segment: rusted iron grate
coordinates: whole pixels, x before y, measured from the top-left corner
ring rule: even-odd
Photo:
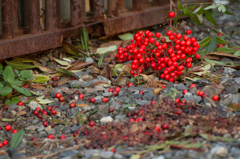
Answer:
[[[152,0],[151,3],[147,0],[132,0],[132,5],[131,9],[125,7],[125,0],[107,0],[107,10],[105,14],[104,0],[90,0],[90,10],[88,15],[86,17],[85,4],[86,1],[80,0],[70,0],[70,20],[66,22],[61,21],[60,12],[60,0],[45,0],[45,15],[40,15],[40,11],[41,1],[37,0],[27,0],[27,7],[28,16],[25,16],[25,23],[29,25],[24,28],[19,28],[18,21],[18,9],[17,0],[1,0],[2,26],[2,33],[0,41],[0,59],[2,59],[31,53],[54,48],[61,47],[63,38],[78,36],[80,35],[80,28],[84,26],[91,27],[92,32],[98,29],[104,29],[105,35],[112,35],[145,27],[163,23],[167,21],[167,14],[161,11],[169,11],[169,0]],[[184,0],[184,3],[196,2],[204,2],[209,0]]]

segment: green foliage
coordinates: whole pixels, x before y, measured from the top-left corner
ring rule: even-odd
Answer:
[[[13,70],[11,66],[6,66],[3,72],[3,67],[4,66],[0,65],[0,95],[2,96],[6,96],[12,92],[12,89],[16,89],[18,92],[23,94],[27,96],[31,96],[31,92],[27,89],[23,87],[18,87],[21,86],[23,82],[31,80],[34,77],[30,74],[32,73],[28,70],[24,70],[19,72],[17,69],[14,74]],[[16,102],[15,98],[14,101],[9,101],[11,100],[6,101],[6,102],[11,104]]]
[[[81,40],[82,48],[88,52],[89,52],[89,36],[87,31],[85,27],[84,26],[81,30]]]
[[[11,140],[10,143],[10,148],[17,148],[21,142],[24,136],[24,130],[22,129],[20,130],[16,133],[12,134]]]

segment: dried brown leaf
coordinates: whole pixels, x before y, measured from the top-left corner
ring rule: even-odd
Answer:
[[[120,73],[116,82],[119,83],[120,81],[123,77],[123,73]]]
[[[99,91],[103,91],[107,90],[103,87],[99,87],[91,89],[86,89],[86,94]]]
[[[117,48],[120,47],[120,46],[123,42],[121,40],[116,40],[118,41],[111,41],[107,43],[101,44],[100,47],[108,47],[114,45],[118,46],[117,47]]]
[[[212,101],[214,100],[208,97],[206,97],[209,101],[214,107],[217,107],[214,101]]]
[[[204,71],[201,67],[197,66],[195,67],[193,67],[191,71],[192,72],[199,72]]]
[[[69,72],[71,70],[78,70],[83,68],[94,63],[95,62],[85,62],[81,61],[83,62],[79,62],[68,68]]]
[[[72,121],[74,124],[78,124],[78,120],[76,116],[72,119]]]
[[[105,68],[105,77],[111,81],[114,86],[114,83],[112,79],[111,71],[111,67],[107,64]]]
[[[31,84],[31,87],[36,89],[43,90],[46,88],[44,85],[40,84]]]
[[[62,80],[58,83],[58,86],[65,84],[66,84],[69,79],[70,78],[66,78]]]
[[[240,59],[240,57],[234,55],[226,52],[218,51],[214,51],[216,52],[211,52],[205,55],[209,56],[207,55],[214,56],[221,56],[233,58]]]
[[[126,41],[122,42],[121,46],[124,47],[125,47],[131,43],[131,40],[124,40]]]
[[[35,66],[39,66],[38,67],[41,71],[49,73],[54,72],[52,70],[46,67],[41,66],[38,62],[34,61],[32,62]]]
[[[14,115],[18,116],[24,115],[28,112],[25,111],[20,111],[16,114]]]
[[[211,55],[207,56],[208,55],[202,55],[201,59],[206,59],[220,61],[222,59],[216,56],[209,56]]]
[[[61,90],[65,93],[69,94],[73,94],[75,90],[71,89],[70,89],[67,87],[62,87]]]
[[[129,63],[127,64],[126,64],[123,70],[124,71],[128,72],[129,74],[130,72],[132,69],[131,68],[131,64]]]
[[[108,83],[104,81],[98,81],[96,82],[92,85],[89,87],[94,87],[98,85],[104,84]]]
[[[159,95],[162,89],[163,88],[157,88],[155,89],[153,94],[156,96]]]
[[[4,106],[2,105],[0,109],[0,122],[3,117],[3,114]]]
[[[84,107],[88,106],[88,104],[76,104],[77,107]]]
[[[132,124],[130,128],[130,132],[132,133],[137,132],[139,128],[138,129],[138,124]]]

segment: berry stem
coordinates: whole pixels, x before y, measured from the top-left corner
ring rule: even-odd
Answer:
[[[173,2],[174,1],[170,0],[170,12],[172,12],[172,8]],[[170,17],[170,28],[172,31],[172,19]]]

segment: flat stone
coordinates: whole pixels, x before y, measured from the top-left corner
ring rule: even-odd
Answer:
[[[97,76],[97,79],[100,81],[104,81],[108,84],[111,84],[111,81],[105,77],[101,76]]]
[[[112,122],[113,120],[114,119],[110,116],[105,116],[107,117],[102,117],[100,120],[101,124],[104,124],[108,122]]]
[[[233,98],[233,95],[231,94],[227,94],[229,95],[221,95],[221,97],[219,103],[221,106],[225,106],[232,102]]]
[[[114,110],[117,110],[121,108],[122,106],[116,102],[111,102],[113,103],[109,104],[109,106],[114,108]]]
[[[178,84],[174,84],[174,86],[177,90],[181,91],[185,89],[189,89],[182,83]]]
[[[202,91],[206,94],[207,94],[209,98],[212,98],[214,94],[215,95],[220,95],[221,94],[223,89],[221,88],[216,88],[212,86],[208,85],[209,86],[205,86]]]
[[[111,159],[113,155],[113,152],[109,151],[101,151],[100,153],[100,157],[102,157],[102,159]]]
[[[106,92],[106,93],[101,94],[106,97],[112,97],[113,95],[114,94],[110,92]]]
[[[150,91],[146,91],[143,96],[143,99],[146,100],[152,101],[156,96]]]
[[[125,157],[120,154],[116,153],[113,155],[113,159],[125,159]]]
[[[239,88],[234,85],[230,85],[230,86],[225,87],[227,95],[228,94],[233,94],[237,92],[238,92],[238,90]]]
[[[135,100],[135,102],[139,105],[150,104],[151,101],[147,100]]]
[[[189,93],[197,95],[197,89],[198,88],[194,87],[190,89]]]
[[[129,81],[129,78],[125,77],[124,77],[119,81],[118,85],[125,85],[123,86],[127,85],[127,81]]]
[[[38,106],[41,110],[42,108],[42,107],[39,103],[35,101],[31,101],[28,105],[32,110],[35,110]]]
[[[139,94],[133,94],[132,96],[135,98],[139,98],[143,96],[141,93],[137,93]]]
[[[226,147],[222,146],[216,146],[212,148],[210,152],[211,155],[213,156],[226,157],[226,156],[228,153],[228,149]]]
[[[15,104],[10,104],[8,108],[9,111],[11,111],[15,109],[18,109],[19,106]]]
[[[183,99],[187,100],[185,101],[190,101],[195,103],[196,104],[197,104],[202,101],[202,98],[200,96],[189,94],[191,93],[187,93],[185,94]]]
[[[238,84],[240,84],[240,77],[238,77],[236,78],[232,79]]]
[[[102,118],[104,115],[105,117],[107,113],[108,115],[107,111],[103,110],[100,110],[98,111],[94,114],[89,117],[89,119],[95,121],[93,120],[98,120]]]
[[[227,77],[223,77],[220,79],[220,83],[223,84],[230,84],[233,80],[233,78]]]
[[[78,151],[76,151],[69,149],[71,150],[67,150],[60,153],[60,157],[66,157],[66,156],[70,157],[74,157],[75,159],[76,155],[77,157]]]
[[[205,79],[199,79],[201,80],[197,80],[198,86],[200,87],[205,86],[210,84],[212,83]]]
[[[64,105],[66,106],[62,105],[60,105],[59,108],[63,111],[65,111],[69,109],[69,106]]]
[[[29,126],[24,129],[29,131],[30,130],[35,130],[39,127],[37,126],[31,125],[33,126]]]
[[[45,128],[42,124],[38,127],[37,131],[43,131]]]

